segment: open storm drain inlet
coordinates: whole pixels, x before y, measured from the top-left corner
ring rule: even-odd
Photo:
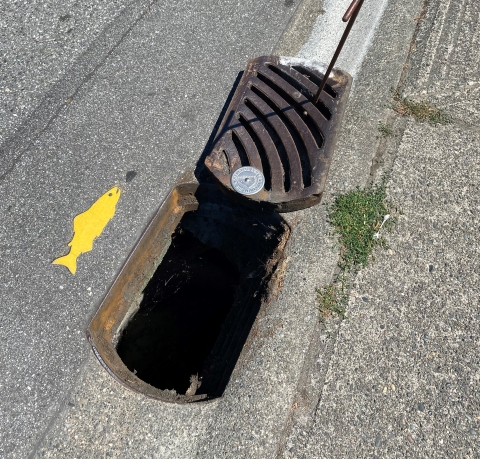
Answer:
[[[224,321],[232,306],[239,281],[239,274],[235,265],[219,250],[201,243],[193,234],[179,226],[173,235],[171,245],[157,270],[145,289],[143,298],[138,311],[128,324],[122,334],[117,349],[118,354],[128,368],[144,381],[160,389],[172,389],[181,394],[190,394],[195,393],[199,383],[198,378],[205,369],[204,364],[214,345]]]
[[[283,252],[290,230],[280,215],[255,213],[233,203],[214,187],[187,184],[176,187],[163,204],[132,253],[89,325],[88,334],[96,356],[112,376],[129,388],[154,398],[175,402],[188,402],[209,399],[221,396],[239,359],[250,330],[261,307],[278,287],[278,275],[284,262]]]

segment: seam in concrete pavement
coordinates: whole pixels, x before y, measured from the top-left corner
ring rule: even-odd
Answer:
[[[414,31],[407,56],[395,91],[400,92],[407,81],[410,66],[411,56],[415,52],[418,36],[422,22],[425,17],[428,5],[431,0],[425,0],[417,20],[417,24]],[[390,170],[393,165],[394,157],[390,158],[389,164],[385,164],[385,154],[390,143],[392,143],[392,139],[382,138],[379,144],[376,152],[372,160],[368,183],[372,183],[376,180],[378,171],[383,169],[383,173]],[[406,119],[391,110],[386,119],[386,124],[390,126],[398,123],[399,131],[396,136],[394,152],[396,151],[401,142],[407,126]]]
[[[74,386],[71,386],[70,390],[66,392],[64,398],[59,404],[56,410],[51,417],[47,426],[39,436],[28,456],[27,459],[34,459],[46,436],[55,423],[65,410],[66,404],[66,400],[70,399],[74,389]],[[83,362],[83,363],[79,373],[80,376],[84,371],[87,361]]]
[[[1,182],[14,168],[34,141],[44,133],[59,115],[63,109],[67,107],[85,84],[89,82],[92,78],[104,64],[109,56],[113,53],[158,0],[141,0],[130,3],[125,9],[113,22],[106,26],[100,34],[80,57],[76,61],[65,74],[47,93],[32,113],[0,147],[0,161],[6,161],[2,168],[4,172],[0,174]]]

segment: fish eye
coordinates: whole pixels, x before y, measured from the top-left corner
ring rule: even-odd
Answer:
[[[112,193],[109,193],[108,196],[112,196]]]

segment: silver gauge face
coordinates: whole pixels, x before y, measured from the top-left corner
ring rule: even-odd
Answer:
[[[243,195],[252,195],[257,193],[263,189],[265,182],[265,178],[261,171],[255,168],[250,166],[238,168],[232,175],[231,178],[231,184],[235,191]]]

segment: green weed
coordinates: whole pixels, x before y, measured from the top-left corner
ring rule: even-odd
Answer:
[[[364,189],[357,189],[337,197],[329,211],[329,220],[332,225],[342,247],[342,261],[340,267],[344,270],[366,266],[375,246],[386,246],[385,239],[381,237],[373,237],[382,223],[385,216],[390,214],[390,205],[387,200],[385,183],[377,185],[373,185]],[[390,218],[385,225],[388,229],[394,221]]]
[[[389,230],[397,219],[391,215],[395,210],[387,198],[385,180],[381,184],[368,186],[364,189],[357,189],[342,195],[337,196],[335,200],[328,210],[328,219],[341,245],[341,255],[339,264],[340,272],[335,282],[316,290],[320,319],[323,323],[331,316],[338,316],[345,319],[345,309],[348,303],[349,277],[363,267],[367,265],[376,246],[386,247],[386,242],[379,231]]]
[[[382,137],[387,137],[394,136],[394,132],[392,128],[387,125],[387,124],[380,122],[378,125],[378,131],[380,132],[380,136],[377,136],[377,138]]]
[[[329,318],[333,316],[338,316],[344,319],[345,317],[345,310],[348,300],[347,286],[342,282],[337,282],[316,289],[317,296],[317,300],[319,304],[318,308],[320,316],[320,320],[324,322]]]

